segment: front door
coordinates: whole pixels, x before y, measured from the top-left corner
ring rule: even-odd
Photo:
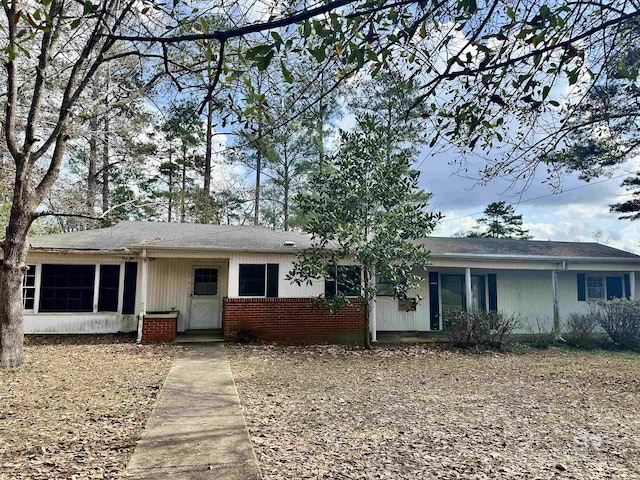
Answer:
[[[209,267],[195,267],[193,273],[193,286],[190,299],[189,329],[217,329],[221,328],[221,303],[219,291],[219,272],[217,268]]]

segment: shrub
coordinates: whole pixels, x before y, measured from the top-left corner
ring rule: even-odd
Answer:
[[[589,315],[593,316],[594,320],[600,325],[618,347],[629,349],[640,349],[640,301],[623,299],[616,299],[609,301],[600,301],[596,303],[590,304],[590,310]]]
[[[598,326],[598,320],[593,314],[582,314],[572,313],[567,320],[565,328],[568,344],[582,348],[593,346],[593,336],[595,331]]]
[[[241,328],[236,331],[234,338],[235,342],[240,343],[248,344],[249,343],[258,342],[258,337],[252,330],[248,328]]]
[[[443,313],[444,326],[445,332],[450,343],[456,347],[467,348],[479,345],[480,329],[480,323],[475,312],[459,310],[445,310]]]
[[[536,348],[547,348],[554,343],[555,336],[553,330],[549,328],[549,322],[541,321],[540,317],[536,317],[535,325],[534,323],[528,320],[527,328],[527,332],[529,336],[529,343]]]
[[[510,340],[510,336],[520,323],[516,315],[507,315],[501,312],[466,311],[458,310],[445,310],[444,315],[445,332],[449,341],[454,347],[469,348],[481,345],[496,348],[500,348]]]

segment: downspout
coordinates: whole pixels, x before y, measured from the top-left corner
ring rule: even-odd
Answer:
[[[141,255],[142,260],[141,297],[141,306],[138,321],[137,343],[141,343],[142,339],[143,332],[144,316],[146,315],[147,301],[147,294],[148,272],[148,263],[147,252],[144,248]]]

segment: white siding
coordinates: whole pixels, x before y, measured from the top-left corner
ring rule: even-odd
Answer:
[[[313,281],[311,285],[304,283],[299,286],[286,279],[286,277],[293,267],[293,263],[296,257],[292,254],[259,254],[241,253],[233,256],[229,259],[229,282],[228,297],[233,298],[239,297],[239,264],[260,264],[275,263],[279,264],[278,296],[285,298],[301,298],[316,297],[324,293],[324,280]]]
[[[210,266],[219,268],[219,281],[218,290],[221,298],[227,295],[227,259],[183,259],[151,258],[149,262],[149,273],[147,297],[147,312],[175,310],[179,311],[178,324],[178,330],[183,331],[188,328],[188,319],[192,286],[193,268],[200,266]],[[140,297],[142,292],[138,291],[136,296]],[[142,269],[142,263],[138,269]]]
[[[553,294],[551,280],[551,271],[502,271],[497,273],[497,306],[499,311],[509,314],[519,314],[523,323],[521,330],[526,333],[529,325],[535,332],[539,327],[544,331],[551,331],[553,324]]]
[[[26,334],[89,334],[131,332],[136,330],[137,326],[135,315],[122,315],[114,313],[47,313],[33,314],[25,313],[24,318],[24,330]]]
[[[421,297],[416,306],[416,311],[406,312],[398,310],[398,300],[391,297],[377,297],[376,302],[377,331],[428,331],[430,324],[428,281],[425,277],[420,283],[418,288],[410,290],[408,293],[409,298]]]

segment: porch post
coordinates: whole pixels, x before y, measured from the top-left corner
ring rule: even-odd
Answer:
[[[370,308],[369,317],[370,328],[371,342],[377,342],[377,328],[376,305],[376,295],[374,295],[369,305],[367,305],[367,308]],[[376,277],[375,268],[372,268],[370,274],[370,278],[364,280],[369,283],[366,285],[367,289],[373,288],[377,287],[377,282]]]
[[[561,338],[561,332],[559,312],[558,293],[558,288],[557,271],[552,269],[551,275],[552,273],[551,279],[553,298],[553,331],[555,339],[557,340]]]
[[[633,271],[629,272],[629,284],[630,298],[631,300],[635,300],[636,281],[635,277],[635,273],[636,272]]]
[[[138,322],[138,328],[137,341],[138,343],[142,341],[143,325],[147,307],[147,295],[148,273],[148,261],[146,249],[142,249],[142,265],[141,288],[141,301],[139,317]]]
[[[465,296],[466,310],[469,311],[471,310],[472,301],[472,297],[471,274],[471,269],[466,267],[465,272]]]

